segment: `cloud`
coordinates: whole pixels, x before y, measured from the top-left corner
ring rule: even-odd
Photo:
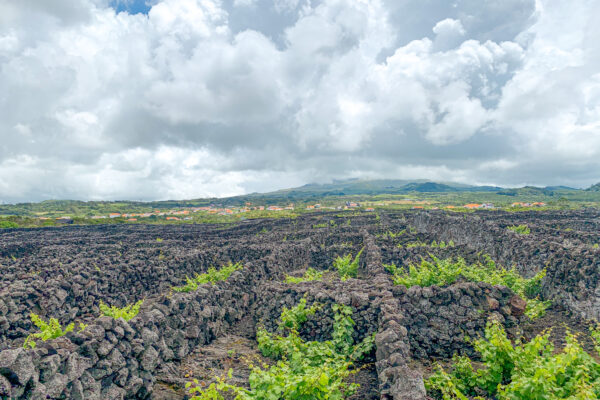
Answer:
[[[167,0],[148,2],[148,13],[128,13],[140,4],[110,2],[106,0],[61,0],[54,2],[27,0],[0,4],[0,201],[18,201],[57,198],[102,199],[154,199],[228,195],[281,188],[310,181],[352,177],[424,178],[507,185],[522,184],[565,184],[581,187],[599,180],[600,161],[600,53],[597,2],[580,0],[567,4],[533,0],[432,2],[373,0],[241,0]]]

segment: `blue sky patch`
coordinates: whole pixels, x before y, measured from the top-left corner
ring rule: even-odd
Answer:
[[[151,7],[150,2],[146,0],[111,0],[110,5],[118,12],[122,12],[124,11],[130,14],[136,14],[140,13],[147,14]]]

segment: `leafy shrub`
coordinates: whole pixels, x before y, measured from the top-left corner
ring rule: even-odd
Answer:
[[[600,248],[600,244],[597,243],[593,245],[592,248],[594,249],[598,249]]]
[[[514,226],[510,226],[506,229],[508,229],[522,235],[529,235],[530,233],[530,229],[527,225],[521,224],[523,225]]]
[[[338,256],[334,261],[333,264],[334,267],[338,272],[342,281],[344,281],[350,278],[354,278],[357,276],[359,260],[364,248],[358,252],[358,253],[354,259],[352,259],[352,254],[348,254],[343,257]]]
[[[31,313],[30,318],[32,322],[40,331],[29,335],[26,339],[23,346],[25,348],[29,347],[34,348],[36,347],[36,343],[34,339],[39,339],[43,341],[51,340],[65,335],[74,329],[74,323],[71,323],[63,330],[58,320],[54,318],[50,318],[49,322],[44,322],[36,313]]]
[[[353,311],[349,306],[333,305],[334,319],[332,339],[324,342],[304,341],[299,335],[297,330],[306,319],[307,312],[314,312],[318,306],[314,305],[307,309],[306,300],[302,299],[298,305],[282,312],[279,328],[281,335],[269,333],[263,328],[257,329],[257,338],[259,349],[264,356],[277,360],[276,364],[272,365],[253,366],[249,379],[250,390],[227,383],[233,374],[230,369],[227,378],[220,377],[206,389],[199,388],[197,379],[185,385],[193,396],[190,400],[224,400],[222,393],[231,392],[237,400],[293,399],[301,400],[323,399],[340,400],[354,393],[359,384],[345,382],[346,378],[359,370],[350,368],[373,348],[374,335],[366,337],[361,343],[355,344],[352,338],[354,330],[354,322],[351,317]]]
[[[503,327],[499,322],[491,319],[486,326],[484,338],[472,341],[474,347],[481,357],[481,367],[476,368],[468,357],[455,356],[452,372],[447,372],[438,364],[435,372],[426,382],[426,386],[430,394],[445,399],[466,399],[483,394],[490,398],[501,400],[517,400],[598,399],[600,395],[600,365],[593,356],[584,351],[573,334],[567,333],[565,347],[557,353],[549,339],[549,330],[537,336],[527,343],[523,343],[519,340],[513,345],[507,337]],[[596,353],[599,349],[600,330],[592,328],[592,336],[596,345]]]
[[[1,220],[0,221],[0,229],[5,228],[17,228],[20,226],[16,223],[11,221]]]
[[[80,333],[84,331],[89,325],[90,324],[86,324],[82,322],[79,322],[78,328],[78,332]]]
[[[325,228],[329,225],[326,223],[323,223],[319,224],[314,224],[311,226],[315,229],[320,228]]]
[[[102,315],[111,317],[115,319],[122,318],[126,321],[130,320],[138,314],[140,308],[143,303],[143,299],[134,304],[128,305],[122,308],[119,308],[115,306],[109,306],[100,301],[99,309],[100,308]]]
[[[391,238],[395,238],[400,236],[406,233],[406,231],[405,229],[395,233],[391,231],[386,232],[382,234],[377,234],[376,237],[386,239]]]
[[[193,279],[186,276],[186,285],[171,288],[177,292],[189,292],[197,290],[199,285],[209,283],[214,284],[217,282],[226,280],[235,271],[243,269],[243,265],[240,263],[229,263],[217,270],[213,267],[209,268],[207,272],[203,274],[198,274]]]
[[[302,298],[297,305],[289,309],[287,307],[283,307],[280,317],[280,328],[284,328],[289,329],[298,330],[301,324],[302,324],[308,320],[308,317],[314,315],[321,307],[320,305],[315,303],[311,307],[307,308],[307,303],[306,298]]]
[[[409,248],[421,247],[434,248],[440,248],[442,249],[448,247],[454,247],[455,245],[453,241],[452,240],[447,243],[443,241],[438,242],[434,241],[430,244],[429,244],[419,241],[405,244],[405,245],[400,244],[396,247],[400,248],[404,247]]]
[[[323,276],[323,272],[316,270],[312,268],[308,268],[304,275],[301,277],[286,276],[285,283],[294,284],[311,281],[321,281]]]
[[[393,275],[394,284],[404,286],[408,288],[412,286],[420,286],[424,287],[435,285],[442,286],[454,283],[461,277],[467,281],[476,282],[484,282],[494,285],[503,285],[508,287],[520,296],[525,298],[527,302],[526,315],[533,319],[543,316],[546,308],[550,305],[550,301],[542,301],[536,298],[539,294],[541,287],[541,281],[546,273],[546,269],[542,270],[533,277],[528,279],[524,278],[513,268],[509,270],[503,267],[499,268],[489,256],[484,256],[484,261],[469,266],[463,258],[457,258],[455,262],[452,258],[439,259],[430,254],[431,261],[422,259],[420,265],[410,264],[408,271],[393,265],[384,265],[385,269]]]

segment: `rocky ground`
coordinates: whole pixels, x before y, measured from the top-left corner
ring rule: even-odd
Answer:
[[[258,323],[273,331],[283,306],[293,307],[303,296],[326,305],[337,303],[351,305],[356,326],[356,340],[376,332],[376,348],[353,378],[362,385],[355,399],[426,399],[422,380],[433,360],[447,360],[456,352],[472,355],[472,350],[463,338],[480,335],[490,314],[501,320],[512,335],[532,336],[550,325],[561,326],[553,337],[558,345],[565,328],[586,333],[588,321],[600,317],[600,250],[593,245],[600,243],[600,212],[595,210],[509,213],[501,212],[454,213],[413,211],[355,214],[319,213],[293,219],[246,221],[235,226],[201,225],[123,225],[4,230],[0,235],[0,398],[26,398],[121,399],[126,398],[185,399],[184,383],[194,378],[206,383],[231,367],[239,384],[246,384],[249,359],[259,358],[254,335]],[[480,283],[460,282],[446,287],[414,288],[395,287],[382,265],[392,262],[401,267],[430,253],[440,257],[459,256],[473,262],[484,252],[503,265],[514,266],[527,278],[546,266],[547,274],[542,286],[542,297],[553,301],[553,307],[543,319],[531,323],[523,314],[521,303],[508,288]],[[282,283],[286,274],[300,275],[308,267],[328,271],[336,255],[356,254],[364,247],[357,278],[342,282],[331,274],[327,280],[293,285]],[[83,332],[73,332],[60,339],[39,343],[37,348],[26,350],[21,347],[27,335],[34,330],[28,316],[30,312],[65,323],[80,321],[89,325]],[[192,293],[172,293],[171,286],[183,284],[185,277],[231,261],[243,263],[244,269],[233,274],[227,281],[204,286]],[[129,322],[99,316],[99,301],[120,306],[146,299],[139,314]],[[301,330],[307,340],[325,340],[331,336],[332,314],[320,311]],[[414,247],[410,244],[453,241],[454,247],[438,248]],[[532,234],[520,236],[506,227],[527,223]]]

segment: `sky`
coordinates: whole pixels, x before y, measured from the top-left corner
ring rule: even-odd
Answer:
[[[426,0],[0,0],[0,202],[19,202],[52,199],[110,200],[120,199],[141,200],[184,199],[262,192],[345,178],[424,179],[505,186],[554,185],[585,187],[600,181],[600,29],[600,2],[596,0]]]

